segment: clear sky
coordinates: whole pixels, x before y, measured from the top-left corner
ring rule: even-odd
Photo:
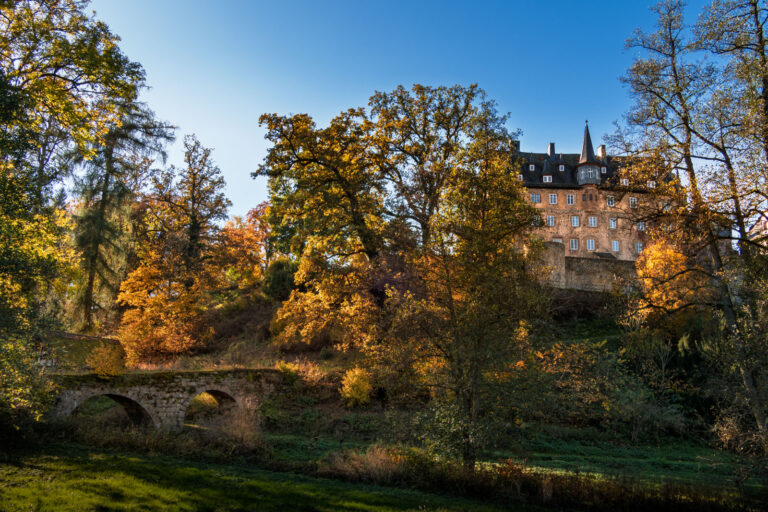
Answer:
[[[230,214],[241,215],[267,197],[266,182],[249,177],[266,154],[264,132],[258,125],[258,117],[266,111],[287,114],[307,112],[322,126],[343,109],[364,105],[375,90],[390,90],[401,84],[449,85],[478,83],[498,104],[500,112],[510,112],[509,128],[523,130],[521,142],[523,151],[545,151],[547,142],[555,142],[558,152],[579,152],[584,122],[587,118],[595,145],[612,130],[631,102],[619,79],[633,59],[633,52],[624,50],[624,42],[636,27],[653,30],[652,2],[637,0],[436,1],[288,0],[269,2],[222,0],[94,0],[90,7],[122,38],[121,49],[145,67],[150,88],[142,97],[161,119],[176,125],[179,142],[185,133],[195,133],[204,145],[214,148],[214,158],[227,180],[227,193],[233,204]],[[180,164],[183,155],[181,142],[169,148],[169,163]],[[705,0],[690,0],[691,22]]]

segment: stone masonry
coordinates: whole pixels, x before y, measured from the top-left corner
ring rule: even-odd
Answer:
[[[160,429],[178,432],[182,427],[187,408],[192,399],[200,393],[207,392],[215,397],[220,405],[242,406],[252,402],[258,402],[272,392],[283,381],[280,371],[267,369],[256,370],[236,369],[231,370],[130,373],[105,379],[92,374],[62,375],[58,377],[60,391],[52,412],[54,418],[65,419],[80,405],[89,398],[102,395],[110,397],[123,406],[127,414],[134,422],[151,424]]]

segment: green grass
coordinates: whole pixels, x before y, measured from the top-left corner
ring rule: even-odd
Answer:
[[[70,445],[50,449],[43,453],[30,454],[0,461],[0,512],[40,510],[61,512],[167,510],[190,511],[338,511],[467,510],[490,511],[503,509],[492,505],[402,489],[353,484],[284,473],[276,473],[242,466],[193,462],[173,457],[117,454]],[[522,504],[513,510],[539,510]]]

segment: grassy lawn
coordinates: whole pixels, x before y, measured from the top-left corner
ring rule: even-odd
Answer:
[[[197,463],[171,457],[139,455],[123,455],[71,445],[0,461],[0,511],[137,511],[160,510],[201,511],[340,511],[467,510],[490,511],[503,509],[488,504],[400,489],[345,483],[284,473],[277,473],[233,465]],[[513,510],[539,510],[532,507],[519,506]]]

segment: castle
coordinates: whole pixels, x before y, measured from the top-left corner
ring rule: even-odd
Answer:
[[[651,180],[639,187],[621,174],[621,157],[607,156],[604,144],[594,151],[588,125],[585,124],[581,154],[556,154],[554,143],[550,143],[546,153],[519,153],[521,164],[518,177],[523,183],[531,202],[540,212],[537,231],[547,246],[547,262],[553,269],[552,284],[558,287],[597,290],[609,289],[616,274],[634,273],[634,263],[646,244],[646,226],[638,213],[646,192],[657,185]]]

